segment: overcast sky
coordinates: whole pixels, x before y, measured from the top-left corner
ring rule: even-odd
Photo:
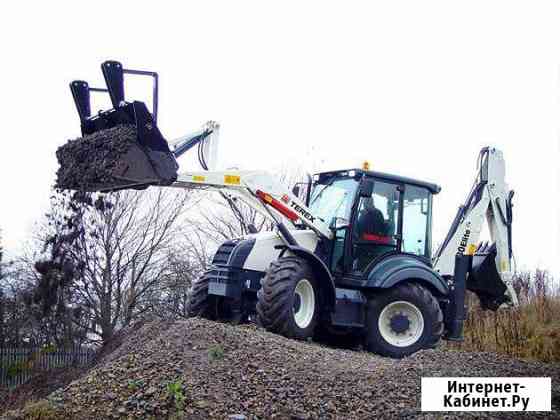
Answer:
[[[434,181],[444,188],[435,201],[434,242],[440,242],[472,183],[478,149],[489,144],[504,150],[508,182],[515,191],[514,247],[520,266],[548,268],[560,274],[560,173],[559,169],[560,73],[560,11],[559,2],[533,1],[407,2],[207,1],[174,3],[133,1],[59,2],[11,2],[4,4],[0,26],[2,49],[0,116],[2,121],[0,163],[0,223],[6,248],[13,254],[28,235],[33,223],[45,212],[56,168],[55,150],[68,138],[79,136],[79,123],[67,84],[73,79],[85,79],[95,86],[101,85],[100,62],[116,58],[127,67],[154,70],[160,72],[160,127],[166,138],[178,137],[212,118],[222,124],[222,156],[226,164],[251,169],[278,167],[288,162],[316,170],[360,166],[363,160],[369,159],[374,169]],[[134,80],[128,91],[130,99],[149,99],[150,84]]]

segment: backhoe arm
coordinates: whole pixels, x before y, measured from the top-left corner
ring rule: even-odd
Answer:
[[[434,267],[442,276],[450,278],[455,273],[455,255],[473,255],[473,261],[467,281],[467,288],[478,295],[484,308],[496,309],[503,304],[518,305],[518,299],[512,284],[512,203],[513,191],[510,191],[505,181],[505,163],[502,152],[493,148],[484,148],[480,153],[475,183],[464,205],[460,207],[449,231],[434,258]],[[486,220],[492,244],[479,244],[480,235]]]

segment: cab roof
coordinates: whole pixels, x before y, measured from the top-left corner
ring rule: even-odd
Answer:
[[[439,185],[416,179],[375,171],[367,171],[360,169],[352,168],[354,169],[348,169],[316,173],[320,181],[326,178],[330,178],[334,176],[347,176],[349,172],[354,171],[358,177],[365,176],[373,177],[373,178],[391,182],[408,184],[428,189],[432,194],[436,194],[440,192],[441,188]]]

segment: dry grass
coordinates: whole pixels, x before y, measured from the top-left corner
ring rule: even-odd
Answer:
[[[465,341],[458,344],[454,343],[447,346],[455,349],[504,353],[516,357],[532,359],[548,362],[560,362],[560,293],[553,279],[547,272],[538,270],[533,273],[522,273],[516,277],[514,284],[520,299],[520,307],[512,309],[501,309],[496,312],[481,310],[474,294],[468,297],[469,314],[465,324]]]

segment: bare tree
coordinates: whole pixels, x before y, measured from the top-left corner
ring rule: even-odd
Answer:
[[[190,225],[193,229],[188,232],[189,242],[193,248],[197,248],[193,242],[201,243],[200,236],[206,238],[204,242],[216,246],[227,240],[244,236],[248,234],[264,231],[270,231],[274,229],[274,224],[254,209],[233,196],[223,192],[207,194],[203,203],[204,211],[198,216],[192,219]],[[290,168],[286,165],[279,170],[277,175],[280,183],[284,184],[287,189],[291,189],[297,183],[307,182],[307,175],[301,167]]]
[[[50,256],[45,263],[39,262],[34,265],[42,278],[36,284],[40,299],[49,308],[58,302],[60,307],[68,306],[77,316],[68,317],[76,326],[85,330],[88,337],[105,342],[111,339],[115,330],[130,323],[132,319],[153,308],[153,291],[158,289],[168,267],[167,257],[179,228],[180,219],[188,200],[188,194],[182,191],[156,189],[145,191],[123,191],[106,195],[76,194],[54,195],[53,207],[42,240],[50,250]],[[58,292],[56,299],[51,296]]]
[[[5,299],[3,279],[4,278],[3,267],[3,250],[2,233],[0,229],[0,348],[4,347],[6,338],[5,312],[5,306],[6,304]]]
[[[189,235],[193,235],[197,243],[208,242],[216,245],[230,239],[240,237],[250,233],[255,233],[264,230],[272,230],[272,224],[254,209],[240,201],[221,192],[219,195],[208,196],[203,206],[204,210],[198,216],[191,219],[190,227],[194,228],[194,232],[189,231]]]
[[[111,338],[116,327],[129,324],[132,319],[150,309],[149,294],[162,281],[167,266],[166,262],[167,256],[178,231],[178,222],[187,202],[188,195],[183,192],[171,192],[160,189],[149,192],[122,192],[112,195],[110,201],[111,205],[97,210],[86,223],[92,227],[91,234],[80,236],[76,258],[84,264],[80,283],[77,289],[95,321],[93,331],[101,336],[104,342]]]
[[[155,313],[162,317],[183,318],[187,318],[187,308],[186,308],[188,292],[191,285],[194,280],[201,275],[205,267],[196,257],[194,259],[190,248],[185,249],[178,249],[169,253],[167,257],[167,269],[163,276],[158,289],[153,291],[152,300]]]

